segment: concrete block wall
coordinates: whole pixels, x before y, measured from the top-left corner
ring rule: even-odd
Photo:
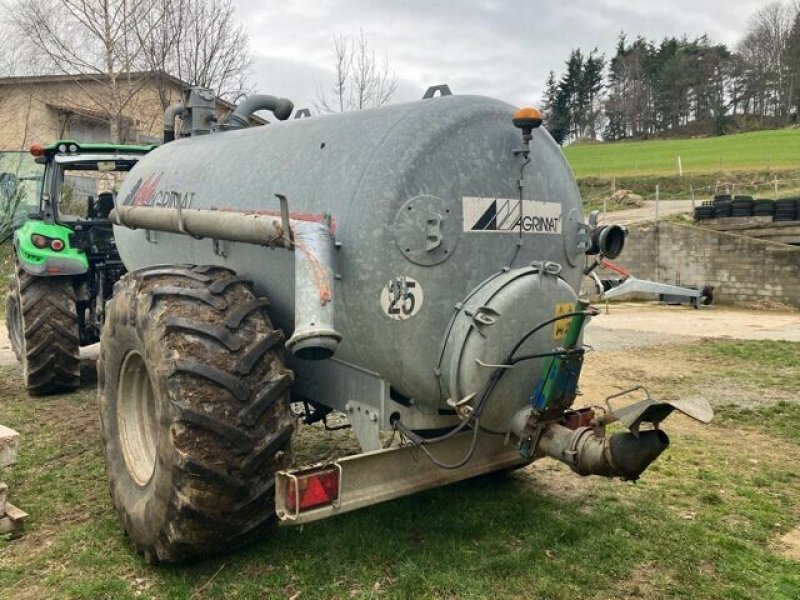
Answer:
[[[716,231],[664,222],[631,225],[624,253],[614,262],[627,269],[638,278],[673,283],[714,286],[717,301],[722,303],[745,304],[767,300],[800,307],[800,247],[753,238],[729,232]]]

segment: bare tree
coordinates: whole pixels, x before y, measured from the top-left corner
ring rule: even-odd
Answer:
[[[125,110],[140,89],[142,82],[132,74],[143,66],[141,48],[136,33],[135,25],[144,21],[146,16],[154,23],[164,17],[159,3],[151,0],[17,0],[10,6],[9,16],[17,31],[28,40],[41,60],[34,68],[43,72],[59,72],[69,75],[82,75],[74,80],[84,94],[88,105],[93,109],[109,116],[111,141],[119,141]]]
[[[747,102],[751,103],[752,112],[762,115],[786,116],[790,108],[796,74],[791,64],[789,48],[793,23],[797,12],[797,5],[792,3],[783,3],[777,0],[764,5],[751,16],[745,36],[738,46],[737,50],[747,66],[745,76],[747,92]]]
[[[160,7],[137,24],[137,38],[143,50],[143,57],[150,70],[168,73],[190,84],[210,88],[220,97],[233,100],[249,91],[249,77],[252,58],[245,28],[235,20],[235,10],[232,0],[151,0]],[[162,97],[162,104],[169,100]]]
[[[800,109],[800,0],[792,5],[793,13],[792,25],[787,44],[787,54],[786,59],[789,76],[789,91],[788,98],[791,105],[790,109],[793,120],[797,120]]]
[[[342,112],[382,106],[392,98],[397,88],[397,79],[394,71],[390,69],[388,58],[385,54],[380,61],[370,46],[368,38],[362,30],[357,38],[341,35],[335,36],[333,45],[334,55],[334,84],[328,92],[319,89],[314,104],[316,109],[323,112]]]

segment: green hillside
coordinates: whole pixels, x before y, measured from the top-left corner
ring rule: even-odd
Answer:
[[[780,129],[706,138],[625,142],[576,144],[565,148],[565,154],[578,178],[592,176],[677,175],[677,156],[681,158],[684,173],[695,173],[742,170],[760,170],[800,168],[800,129]]]

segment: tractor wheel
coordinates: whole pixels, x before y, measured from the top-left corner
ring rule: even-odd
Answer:
[[[6,327],[11,347],[18,361],[22,362],[22,354],[24,347],[24,338],[19,294],[16,281],[12,281],[6,294],[5,309]]]
[[[22,366],[25,386],[31,395],[37,396],[74,390],[80,386],[80,347],[74,287],[71,279],[60,277],[40,277],[31,275],[18,266],[6,300],[6,323],[12,348]]]
[[[153,267],[130,273],[118,282],[106,314],[98,368],[101,427],[111,496],[121,521],[135,547],[152,563],[186,562],[229,551],[260,537],[274,515],[274,473],[291,463],[290,445],[294,424],[289,404],[289,392],[293,376],[281,360],[282,332],[273,328],[265,310],[267,299],[254,297],[249,284],[224,267]]]

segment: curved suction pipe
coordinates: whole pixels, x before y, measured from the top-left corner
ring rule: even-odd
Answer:
[[[244,99],[227,118],[224,125],[225,129],[237,129],[249,127],[249,119],[252,114],[260,110],[268,110],[272,112],[278,120],[284,120],[288,119],[292,112],[294,107],[293,103],[289,100],[285,98],[280,98],[270,95],[252,95]]]

